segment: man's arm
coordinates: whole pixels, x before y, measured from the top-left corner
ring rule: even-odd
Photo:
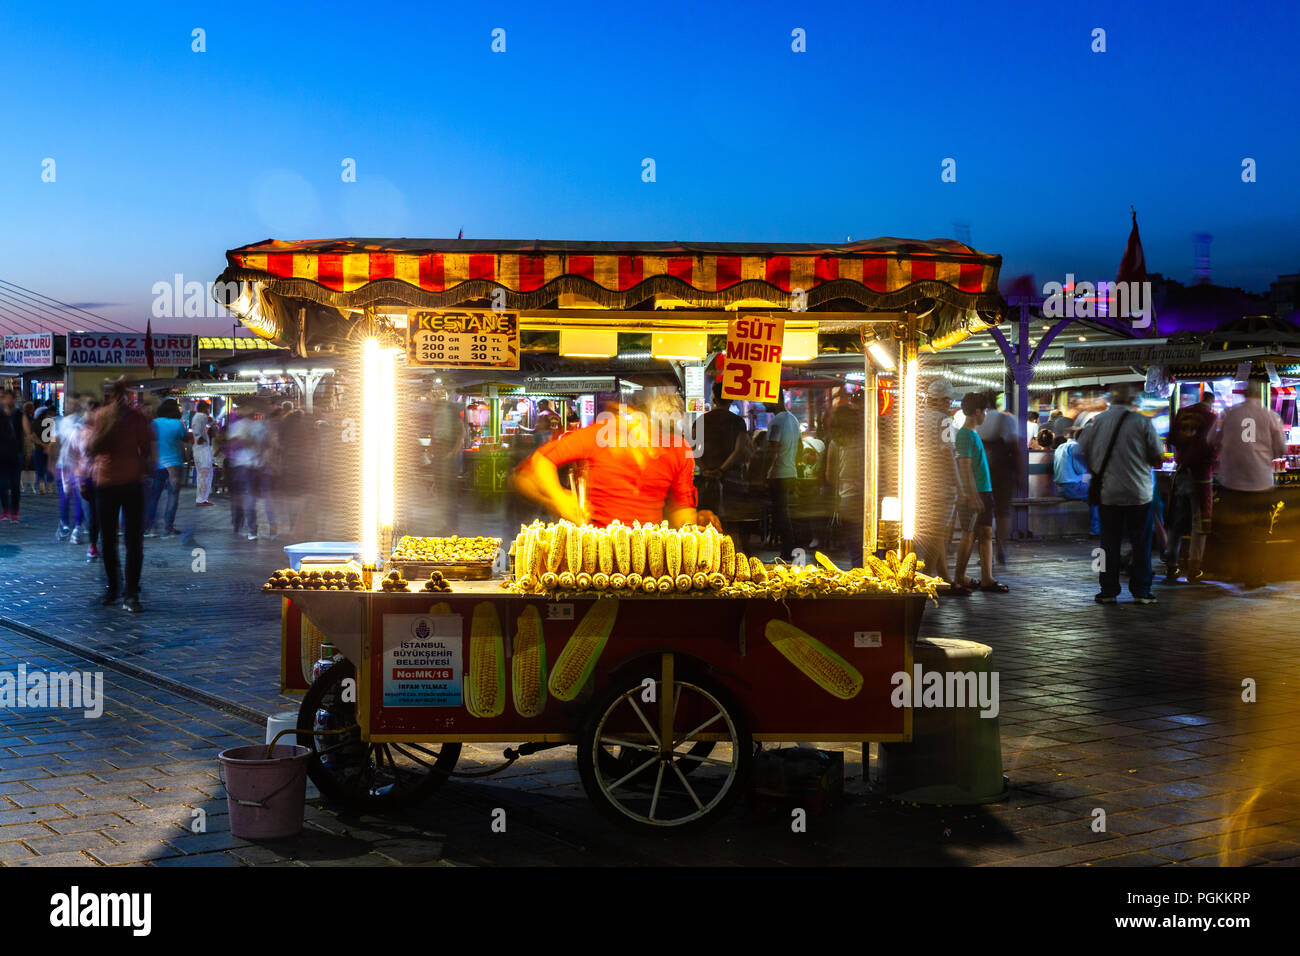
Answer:
[[[1284,457],[1286,453],[1286,437],[1280,417],[1270,409],[1269,413],[1272,442],[1272,458],[1278,458]]]
[[[719,471],[724,473],[735,466],[743,463],[748,456],[748,432],[742,428],[738,433],[732,452],[719,468]]]
[[[564,488],[559,479],[558,468],[552,460],[539,452],[535,452],[522,463],[511,476],[511,482],[516,491],[546,508],[559,517],[577,524],[584,524],[587,520],[574,492]]]
[[[1091,474],[1092,468],[1089,454],[1093,438],[1097,433],[1096,429],[1088,428],[1080,431],[1077,436],[1075,450],[1077,458],[1084,466]]]
[[[1150,419],[1144,417],[1146,432],[1145,436],[1146,442],[1147,462],[1154,467],[1163,465],[1163,449],[1161,441]]]

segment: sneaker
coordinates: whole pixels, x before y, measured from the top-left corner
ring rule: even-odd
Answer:
[[[88,551],[86,557],[86,563],[90,563],[99,559],[100,553],[96,547],[92,546]]]
[[[1117,604],[1118,602],[1117,597],[1113,596],[1109,596],[1102,593],[1099,593],[1094,596],[1094,601],[1099,604]]]
[[[119,596],[115,591],[106,591],[100,602],[101,606],[114,606],[119,600]]]
[[[174,536],[178,536],[182,534],[180,530],[173,528],[168,528],[162,535],[168,537]]]
[[[67,540],[70,536],[72,532],[68,526],[64,525],[60,525],[56,532],[56,541],[62,541]]]
[[[1141,605],[1149,605],[1157,603],[1157,598],[1152,595],[1146,595],[1133,598],[1133,603]]]
[[[153,529],[149,529],[144,532],[142,536],[144,538],[149,539],[158,537],[157,533]]]
[[[84,532],[79,528],[74,528],[71,533],[70,537],[71,543],[76,545],[84,542]]]
[[[203,501],[201,502],[196,502],[196,507],[203,507],[214,506],[214,503],[210,501]]]
[[[130,613],[140,613],[144,610],[138,598],[138,597],[131,596],[124,599],[123,604],[123,609]]]
[[[254,541],[258,540],[258,535],[254,533],[250,533],[246,536],[248,541]]]

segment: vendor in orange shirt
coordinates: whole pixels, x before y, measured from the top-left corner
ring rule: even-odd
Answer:
[[[645,397],[637,408],[619,402],[600,415],[592,425],[570,432],[538,449],[513,472],[515,490],[547,508],[561,519],[604,526],[616,520],[624,524],[668,522],[674,529],[690,524],[722,526],[712,511],[698,511],[693,477],[694,455],[684,428],[680,397],[674,395]],[[585,514],[574,491],[562,487],[558,469],[577,461],[585,463],[586,510]]]

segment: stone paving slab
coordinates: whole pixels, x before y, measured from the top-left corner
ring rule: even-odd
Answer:
[[[660,863],[698,865],[1295,865],[1300,856],[1300,658],[1294,639],[1300,584],[1290,583],[1243,595],[1226,585],[1156,587],[1157,606],[1094,606],[1090,540],[1012,543],[1011,565],[999,574],[1013,593],[946,600],[927,610],[922,632],[991,644],[1001,681],[1003,760],[1012,788],[1003,803],[977,807],[920,807],[882,800],[862,782],[860,748],[847,748],[846,806],[810,819],[808,834],[792,834],[785,820],[741,807],[712,829],[685,840],[622,833],[595,813],[577,783],[572,747],[538,753],[487,781],[452,780],[423,806],[387,818],[354,818],[313,799],[300,838],[253,845],[232,836],[214,758],[218,748],[262,739],[262,726],[133,676],[105,669],[107,704],[97,721],[60,711],[0,710],[0,865],[631,865]],[[279,606],[256,591],[268,571],[284,564],[280,543],[248,542],[229,533],[225,505],[196,514],[183,502],[181,522],[194,538],[146,540],[145,615],[95,606],[100,570],[79,560],[80,549],[54,541],[50,500],[28,506],[23,527],[0,527],[0,616],[262,714],[297,708],[297,699],[277,694]],[[99,669],[69,651],[0,627],[0,668]],[[465,746],[461,767],[496,765],[501,747]],[[490,831],[491,810],[507,810],[507,834]],[[196,809],[206,813],[207,833],[190,832]],[[1106,811],[1106,833],[1091,831],[1096,808]],[[1256,684],[1256,703],[1242,701],[1242,683]],[[193,570],[193,548],[202,547],[205,571]]]

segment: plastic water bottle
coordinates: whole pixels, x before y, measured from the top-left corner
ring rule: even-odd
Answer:
[[[327,709],[321,708],[316,711],[313,723],[313,731],[331,730],[331,715]],[[335,735],[331,734],[323,736],[318,736],[314,738],[318,751],[326,751],[336,743]],[[327,769],[333,769],[336,759],[332,754],[326,752],[321,755],[321,764]]]

